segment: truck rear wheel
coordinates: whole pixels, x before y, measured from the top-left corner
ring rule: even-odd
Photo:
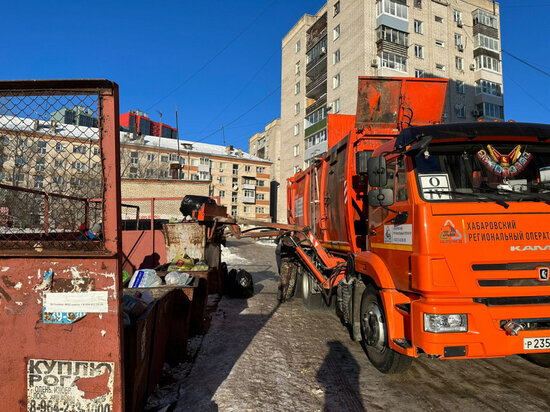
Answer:
[[[360,309],[361,323],[362,345],[371,363],[382,373],[393,374],[401,373],[409,368],[412,362],[412,358],[397,352],[390,348],[388,342],[387,323],[383,305],[380,298],[379,294],[373,286],[368,285],[362,295]]]

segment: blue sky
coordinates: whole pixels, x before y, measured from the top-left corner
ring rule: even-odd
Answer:
[[[46,2],[30,0],[3,7],[3,22],[0,28],[2,55],[0,79],[83,78],[107,78],[120,84],[120,112],[136,109],[146,110],[154,121],[159,119],[158,110],[162,111],[164,122],[175,126],[175,105],[179,111],[180,137],[223,145],[223,137],[220,128],[224,126],[225,142],[247,150],[248,138],[280,114],[280,89],[281,39],[304,13],[313,14],[323,5],[324,1],[250,0],[197,2],[183,1],[97,1],[93,2],[71,1]],[[549,37],[546,31],[550,0],[502,0],[501,5],[502,49],[550,73]],[[505,105],[506,119],[550,123],[550,77],[527,66],[503,53]]]

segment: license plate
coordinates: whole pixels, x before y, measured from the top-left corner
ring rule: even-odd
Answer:
[[[549,349],[550,351],[550,337],[538,337],[536,338],[524,338],[523,341],[523,349],[526,350],[542,350]]]

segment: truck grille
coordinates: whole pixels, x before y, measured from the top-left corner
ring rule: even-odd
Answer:
[[[483,304],[487,306],[501,306],[524,305],[537,305],[550,304],[550,296],[528,296],[524,297],[498,297],[478,298],[474,298],[473,302]]]
[[[530,270],[534,270],[538,267],[550,266],[550,262],[514,262],[510,263],[502,263],[480,264],[472,264],[472,271],[513,271]]]
[[[479,286],[484,287],[514,287],[537,286],[550,286],[550,282],[541,281],[537,278],[518,278],[516,279],[484,279],[478,280]]]

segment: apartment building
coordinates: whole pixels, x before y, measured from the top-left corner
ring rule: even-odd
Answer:
[[[269,209],[270,195],[269,185],[271,180],[269,172],[271,162],[248,154],[231,146],[227,147],[160,137],[140,135],[136,140],[131,133],[121,132],[120,170],[122,181],[149,182],[155,190],[150,194],[145,184],[140,197],[159,196],[160,186],[164,186],[164,197],[184,197],[190,189],[193,194],[204,193],[204,184],[208,184],[208,195],[217,197],[232,215],[270,221]],[[101,161],[97,128],[62,124],[53,119],[46,121],[8,116],[1,116],[0,123],[5,126],[0,130],[0,183],[31,190],[23,193],[43,192],[60,194],[77,198],[100,198],[102,184]],[[197,185],[181,184],[186,181]]]
[[[281,181],[291,176],[327,150],[326,118],[329,113],[356,114],[358,76],[423,77],[442,77],[450,79],[445,107],[444,122],[475,121],[479,119],[490,121],[504,119],[500,37],[499,4],[490,0],[471,0],[467,2],[458,0],[335,0],[326,3],[315,15],[304,15],[287,34],[282,41],[281,116]]]
[[[270,171],[271,180],[270,185],[270,214],[275,221],[283,222],[284,218],[278,219],[278,215],[286,216],[286,211],[285,196],[281,196],[281,193],[286,191],[286,180],[283,181],[281,177],[281,138],[280,119],[275,119],[265,127],[264,131],[255,134],[249,138],[249,145],[248,152],[252,155],[267,160],[271,162]]]

